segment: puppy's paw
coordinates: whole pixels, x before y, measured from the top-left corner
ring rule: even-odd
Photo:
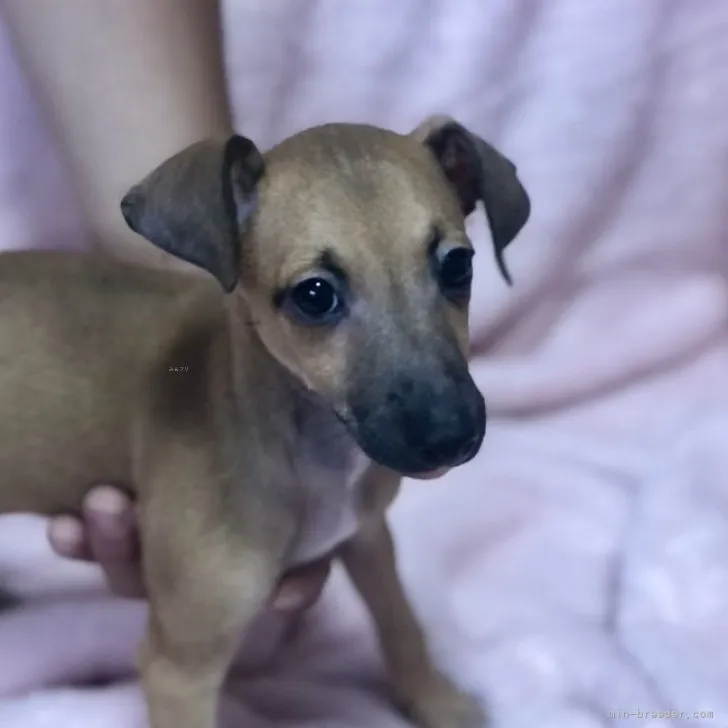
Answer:
[[[426,679],[413,682],[396,690],[405,712],[418,728],[486,728],[489,724],[485,713],[476,699],[458,689],[450,680],[439,674],[434,674]]]

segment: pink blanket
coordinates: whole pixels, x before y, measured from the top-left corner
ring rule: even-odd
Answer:
[[[404,579],[442,665],[489,703],[498,728],[573,728],[635,724],[654,726],[728,726],[728,13],[726,0],[347,0],[230,0],[227,5],[228,59],[240,128],[265,146],[301,127],[328,120],[364,120],[405,130],[436,110],[450,113],[491,139],[516,161],[533,201],[533,218],[508,256],[517,286],[506,291],[488,255],[478,256],[474,330],[475,371],[491,409],[489,436],[478,460],[435,483],[410,482],[393,514]],[[93,568],[61,563],[50,556],[39,518],[0,517],[0,579],[31,595],[67,594],[64,600],[40,600],[0,618],[0,725],[12,728],[144,728],[146,717],[132,661],[144,608],[105,597]],[[320,726],[396,728],[406,724],[390,709],[369,622],[342,575],[338,573],[300,636],[252,673],[242,661],[231,677],[221,721],[225,728]],[[82,229],[48,139],[2,37],[0,47],[0,239],[7,248],[77,239]]]

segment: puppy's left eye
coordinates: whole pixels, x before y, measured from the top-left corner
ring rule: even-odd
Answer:
[[[472,249],[465,247],[457,247],[448,251],[440,261],[438,273],[438,279],[443,292],[447,294],[462,294],[468,291],[472,282],[473,272],[472,260],[474,253]]]
[[[299,282],[290,292],[288,298],[288,308],[301,322],[309,324],[330,324],[340,317],[344,309],[342,297],[331,282],[321,277],[312,277]]]

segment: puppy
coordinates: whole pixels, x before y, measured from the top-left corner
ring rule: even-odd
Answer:
[[[485,432],[485,404],[468,371],[468,318],[473,252],[464,221],[482,201],[490,227],[496,262],[508,280],[502,253],[529,218],[530,202],[511,161],[452,119],[432,118],[407,135],[364,125],[334,124],[309,129],[282,142],[264,156],[244,137],[199,142],[163,163],[124,197],[120,208],[130,227],[156,246],[206,272],[194,275],[136,267],[93,256],[58,252],[0,255],[0,473],[0,510],[53,514],[78,507],[92,483],[113,482],[136,488],[150,616],[140,663],[153,728],[214,728],[219,691],[239,637],[263,607],[281,572],[336,550],[374,620],[397,697],[420,728],[475,728],[486,724],[480,708],[437,670],[398,578],[385,512],[404,475],[427,477],[469,461],[478,452]]]

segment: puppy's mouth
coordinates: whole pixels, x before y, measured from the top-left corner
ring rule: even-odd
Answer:
[[[403,474],[409,478],[419,480],[433,480],[445,476],[454,466],[444,466],[431,471],[421,473]]]
[[[465,464],[474,458],[480,450],[480,445],[482,441],[482,437],[479,438],[473,440],[468,452],[456,460],[450,463],[432,468],[410,472],[404,472],[403,475],[409,478],[419,480],[434,480],[444,476],[451,470]]]
[[[394,432],[390,438],[383,432],[362,430],[359,424],[350,417],[337,415],[363,452],[373,461],[406,477],[418,480],[432,480],[442,477],[452,469],[471,461],[478,454],[483,438],[484,432],[479,433],[458,447],[454,447],[447,453],[434,452],[426,449],[422,451],[418,448],[407,447],[395,441],[404,439]]]

